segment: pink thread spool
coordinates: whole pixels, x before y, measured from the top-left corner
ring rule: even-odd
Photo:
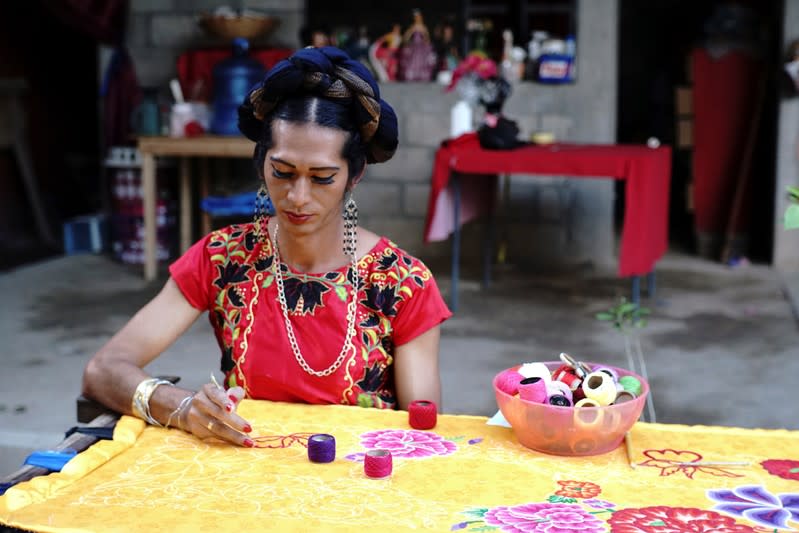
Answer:
[[[540,403],[544,403],[548,397],[546,383],[541,377],[532,377],[523,379],[519,384],[518,389],[519,398],[526,401]]]
[[[504,392],[512,396],[519,393],[519,384],[525,378],[518,371],[511,369],[502,372],[497,379],[497,387]]]
[[[374,479],[379,479],[387,477],[391,475],[393,467],[392,453],[388,450],[382,449],[371,449],[366,452],[364,459],[364,472],[367,477]]]

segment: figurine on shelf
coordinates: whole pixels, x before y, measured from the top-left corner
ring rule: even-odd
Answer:
[[[472,44],[469,53],[474,52],[487,53],[488,49],[488,37],[493,29],[493,23],[491,19],[487,18],[483,19],[471,19],[467,20],[466,27],[469,36],[469,40]]]
[[[437,58],[436,73],[438,82],[447,86],[451,80],[451,77],[460,60],[459,52],[455,41],[453,24],[446,23],[445,24],[436,26],[433,33],[433,38],[434,46]]]
[[[402,39],[401,29],[399,24],[394,24],[391,31],[377,39],[369,48],[369,60],[373,69],[381,82],[392,81],[397,81],[398,63],[398,57]]]
[[[436,64],[436,55],[427,26],[425,24],[420,10],[416,9],[413,12],[413,23],[404,33],[399,58],[399,79],[405,81],[431,81]]]
[[[300,29],[299,34],[300,40],[303,46],[321,47],[331,45],[331,31],[326,25],[318,25],[316,26],[304,26]]]
[[[501,72],[503,77],[510,82],[516,82],[523,78],[524,72],[524,61],[526,57],[525,51],[520,47],[513,45],[513,32],[509,29],[505,29],[502,34],[503,44],[503,48],[501,64]]]
[[[352,59],[363,62],[367,62],[368,60],[369,45],[370,45],[366,26],[358,26],[357,37],[352,38],[344,49]]]

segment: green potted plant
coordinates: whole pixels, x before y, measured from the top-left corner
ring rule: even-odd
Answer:
[[[786,209],[784,216],[784,225],[785,229],[795,229],[799,228],[799,187],[788,186],[787,189],[790,203]]]
[[[626,299],[622,296],[616,305],[595,315],[598,320],[608,322],[620,333],[624,340],[624,347],[628,365],[628,370],[638,374],[649,382],[648,374],[641,344],[640,332],[647,324],[646,317],[650,314],[650,310]],[[651,388],[647,398],[647,420],[652,423],[656,422],[656,417]]]

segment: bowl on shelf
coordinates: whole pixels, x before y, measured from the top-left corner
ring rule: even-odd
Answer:
[[[641,393],[629,401],[596,407],[567,407],[523,400],[517,395],[512,395],[497,386],[502,375],[509,370],[519,370],[521,364],[498,373],[493,380],[493,386],[498,406],[502,414],[510,424],[518,441],[524,446],[533,450],[554,455],[577,456],[598,455],[612,451],[622,443],[626,433],[640,417],[649,393],[649,385],[642,377],[625,369],[600,365],[617,371],[619,377],[632,376],[641,383]],[[564,364],[558,361],[543,362],[551,372]],[[599,364],[587,362],[591,369]]]
[[[279,19],[275,16],[247,13],[237,15],[205,13],[199,17],[199,24],[205,31],[213,36],[229,40],[239,37],[251,40],[269,33],[275,29],[279,23]]]

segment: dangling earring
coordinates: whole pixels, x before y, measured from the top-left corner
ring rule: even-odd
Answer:
[[[271,201],[266,186],[262,183],[257,192],[255,201],[253,219],[256,230],[260,235],[262,229],[261,226],[263,220],[267,215],[271,213]]]
[[[343,252],[347,255],[355,257],[357,247],[357,235],[358,209],[354,199],[354,193],[350,191],[349,198],[345,204],[343,215],[344,223],[344,235]]]

